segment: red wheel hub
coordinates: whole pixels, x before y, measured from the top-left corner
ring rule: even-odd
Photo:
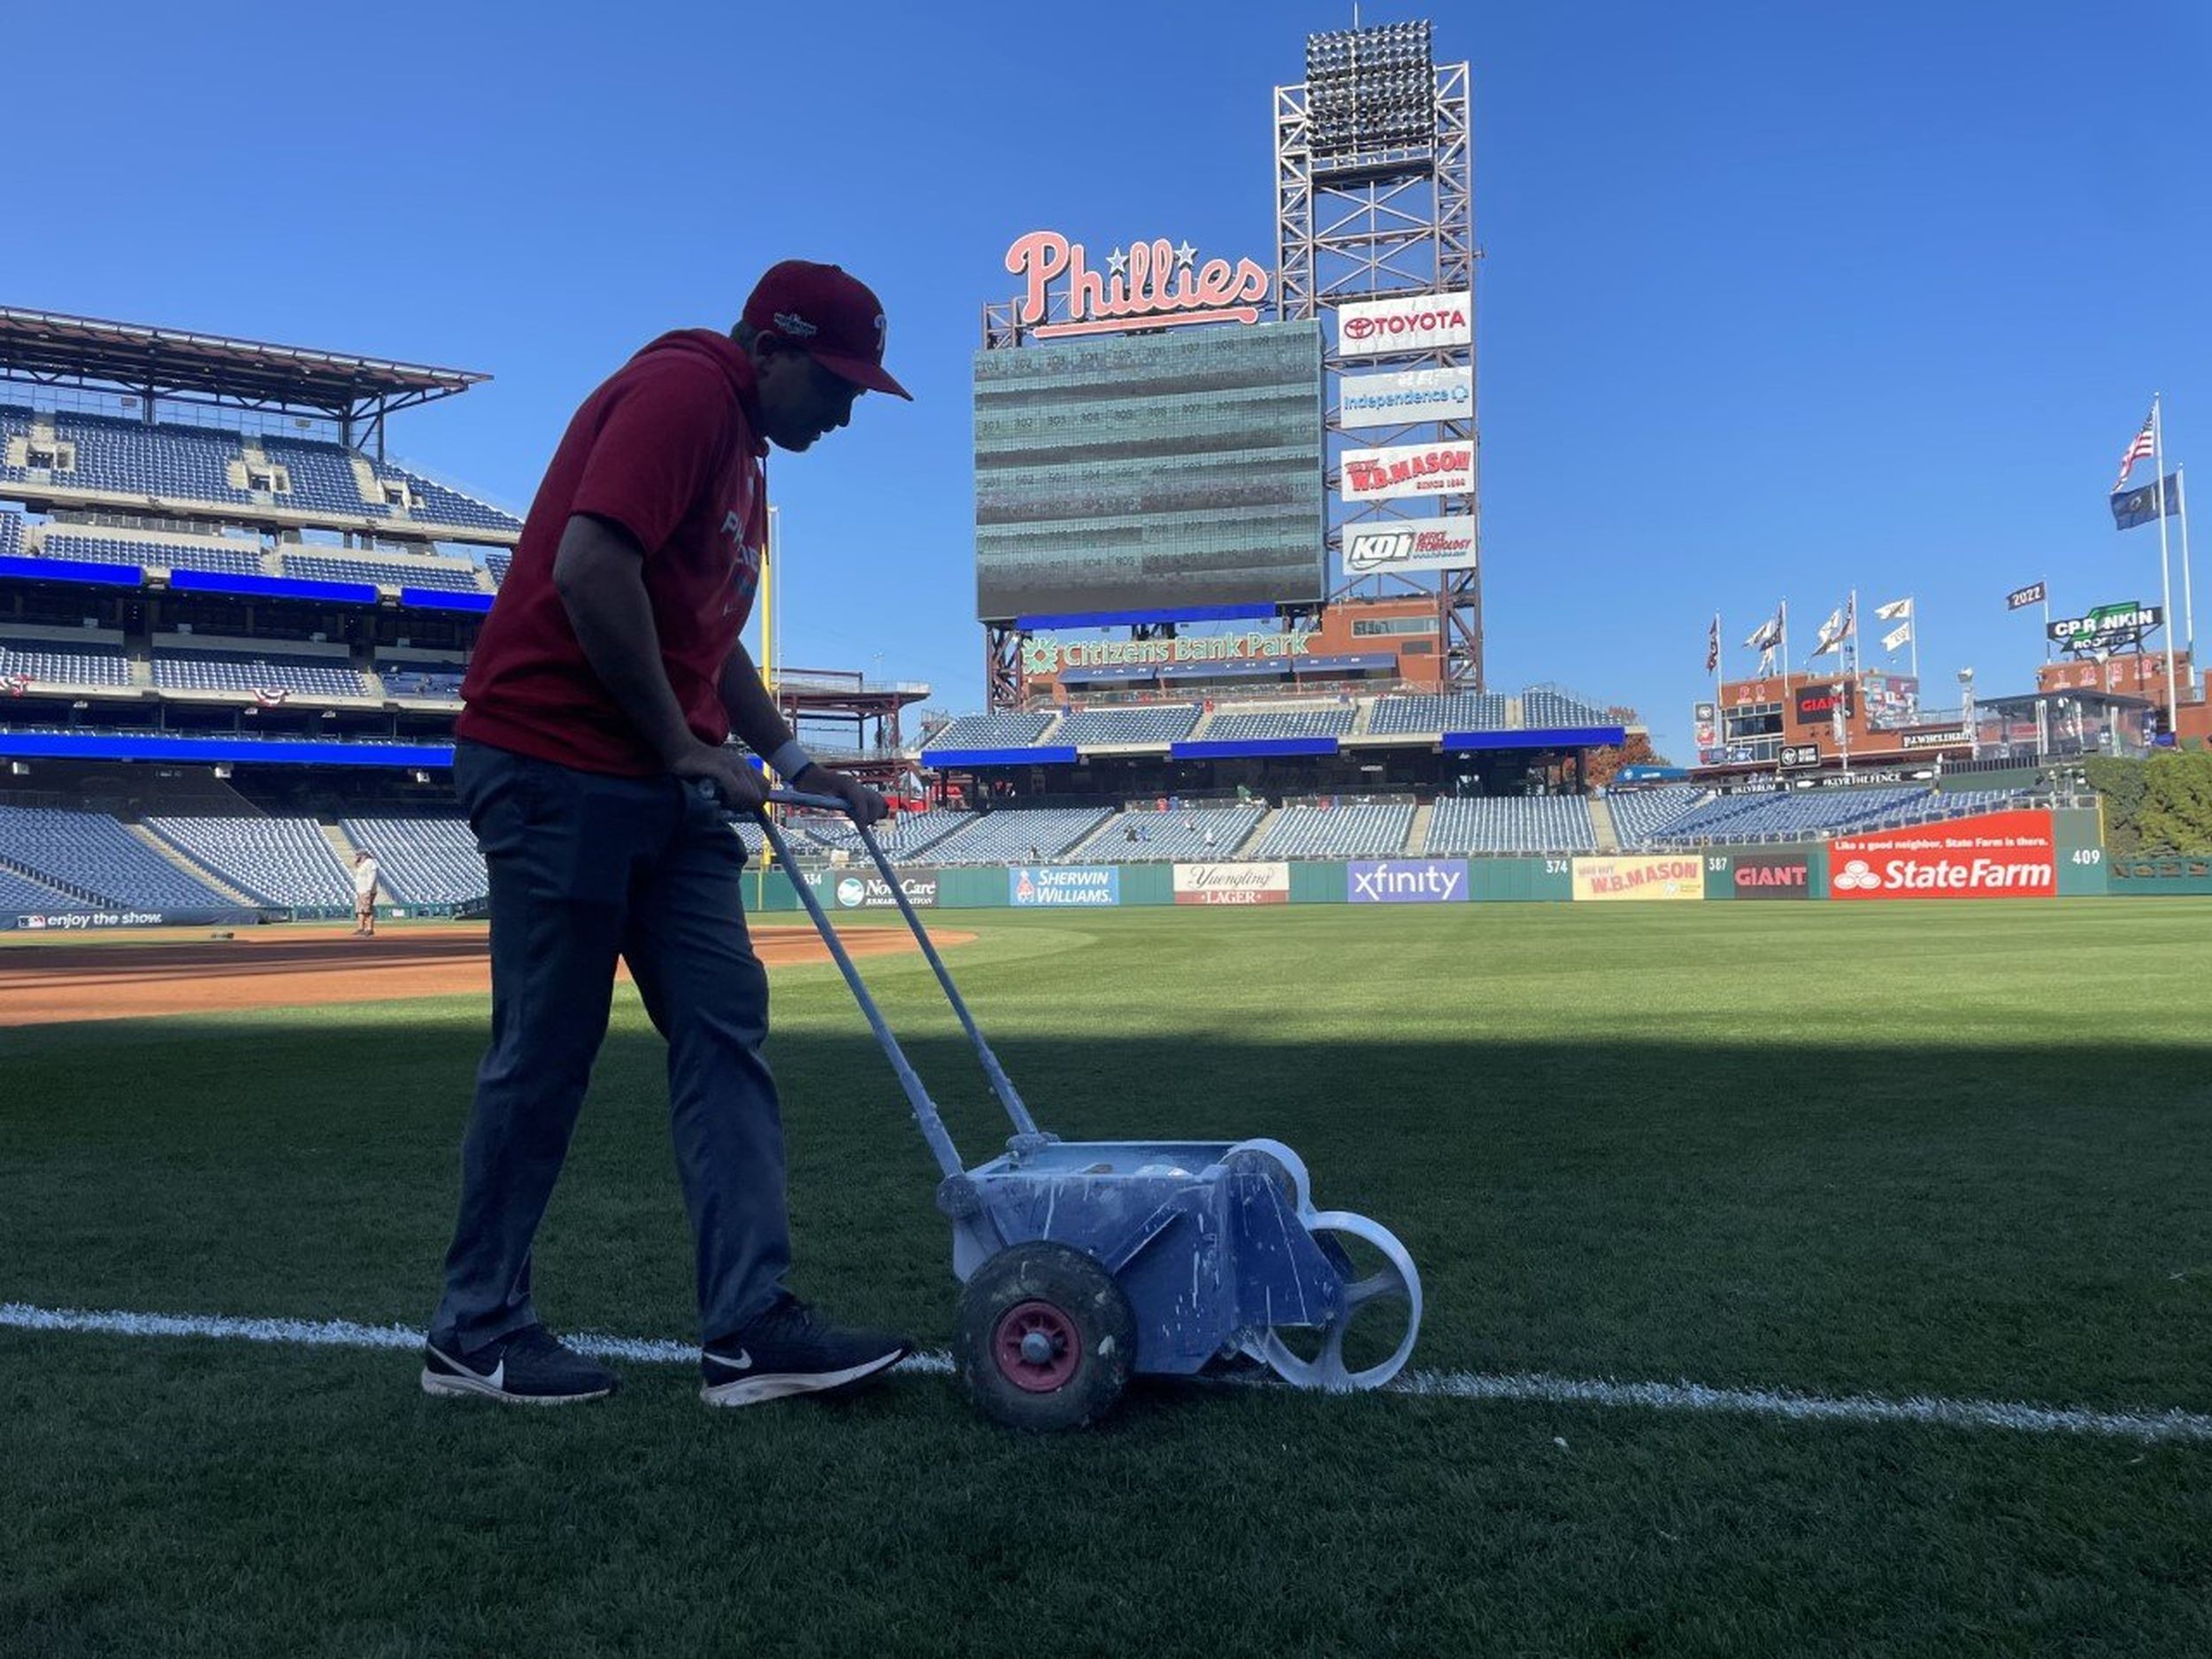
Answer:
[[[1083,1356],[1082,1340],[1074,1322],[1061,1310],[1048,1302],[1031,1300],[1015,1305],[1001,1317],[993,1333],[992,1351],[1002,1375],[1025,1393],[1050,1393],[1066,1385],[1079,1369]]]

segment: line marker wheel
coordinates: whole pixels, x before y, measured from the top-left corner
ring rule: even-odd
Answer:
[[[979,1409],[1003,1426],[1044,1432],[1085,1426],[1110,1412],[1125,1388],[1135,1351],[1135,1318],[1124,1292],[1094,1259],[1072,1247],[1047,1240],[1014,1245],[987,1261],[965,1283],[959,1301],[954,1355],[956,1371]]]

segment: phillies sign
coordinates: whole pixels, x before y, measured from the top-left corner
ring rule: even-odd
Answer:
[[[1394,446],[1343,453],[1341,497],[1348,502],[1379,500],[1408,495],[1467,494],[1473,489],[1473,449],[1471,442],[1454,442]]]
[[[1338,307],[1340,357],[1376,357],[1471,345],[1471,293],[1460,292],[1442,295],[1408,296],[1344,303]]]
[[[1255,324],[1270,284],[1267,273],[1251,259],[1196,261],[1196,250],[1187,240],[1178,247],[1164,238],[1113,249],[1103,273],[1091,267],[1087,249],[1052,231],[1033,231],[1015,241],[1005,256],[1005,268],[1026,281],[1016,316],[1018,324],[1041,339],[1224,321]],[[1056,281],[1063,285],[1065,317],[1052,322],[1049,289]]]
[[[1469,567],[1476,563],[1474,520],[1470,517],[1377,521],[1370,526],[1346,530],[1343,560],[1348,575],[1425,572]]]
[[[2048,810],[2010,810],[1834,840],[1828,851],[1831,894],[1836,899],[2048,898],[2056,892],[2056,853],[2052,816]]]

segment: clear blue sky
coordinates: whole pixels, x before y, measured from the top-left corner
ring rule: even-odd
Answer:
[[[1932,699],[1970,662],[1985,693],[2024,687],[2041,654],[2030,620],[2001,612],[2004,588],[2047,574],[2060,611],[2158,594],[2155,532],[2113,533],[2103,494],[2154,388],[2168,395],[2170,459],[2204,457],[2200,500],[2212,504],[2212,12],[2191,0],[2151,0],[2124,13],[2057,3],[1486,6],[1434,6],[1439,57],[1474,63],[1486,585],[1493,683],[1550,680],[1639,708],[1679,758],[1716,606],[1738,670],[1741,639],[1784,594],[1806,630],[1855,583],[1864,603],[1916,595]],[[1349,4],[1169,4],[1117,7],[634,5],[292,7],[266,32],[195,7],[104,6],[96,42],[66,30],[67,60],[10,77],[9,128],[42,138],[6,242],[7,302],[480,368],[492,385],[394,422],[394,452],[520,510],[574,404],[631,349],[669,326],[729,323],[759,268],[789,255],[843,262],[886,298],[892,365],[921,401],[865,400],[850,430],[772,468],[785,525],[787,660],[931,680],[949,707],[980,703],[980,645],[972,606],[968,373],[981,301],[1010,290],[1000,257],[1019,232],[1049,227],[1103,248],[1157,234],[1272,265],[1271,87],[1301,77],[1305,34],[1349,24]],[[2212,618],[2212,510],[2199,535]],[[1370,5],[1364,22],[1423,15],[1418,7]]]

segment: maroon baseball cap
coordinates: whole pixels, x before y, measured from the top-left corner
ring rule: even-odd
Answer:
[[[772,334],[808,352],[818,362],[847,380],[872,390],[889,393],[911,401],[911,395],[882,367],[887,325],[881,303],[870,288],[836,265],[788,259],[767,270],[743,306],[743,321],[762,334]]]

